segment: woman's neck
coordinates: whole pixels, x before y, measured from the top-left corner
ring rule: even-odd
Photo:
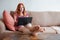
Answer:
[[[23,16],[23,13],[21,12],[17,14],[20,16]]]

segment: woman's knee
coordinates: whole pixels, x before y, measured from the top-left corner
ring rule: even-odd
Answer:
[[[29,23],[25,26],[28,27],[32,27],[32,25],[33,24]]]

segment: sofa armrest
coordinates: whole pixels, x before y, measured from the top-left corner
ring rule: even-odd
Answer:
[[[1,20],[0,21],[0,33],[5,31],[6,30],[4,22]]]

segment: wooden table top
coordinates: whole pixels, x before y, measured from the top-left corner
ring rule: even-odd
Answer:
[[[38,34],[38,36],[34,36],[26,34],[14,33],[3,33],[1,34],[0,35],[0,40],[60,40],[60,34],[45,34],[41,33],[43,34]]]

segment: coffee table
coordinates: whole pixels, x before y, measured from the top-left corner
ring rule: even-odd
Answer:
[[[40,40],[60,40],[60,34],[39,34],[37,39]]]
[[[47,34],[43,33],[36,35],[38,36],[27,35],[29,34],[24,34],[20,33],[22,34],[18,33],[3,33],[1,34],[0,35],[0,40],[60,40],[60,34]]]

